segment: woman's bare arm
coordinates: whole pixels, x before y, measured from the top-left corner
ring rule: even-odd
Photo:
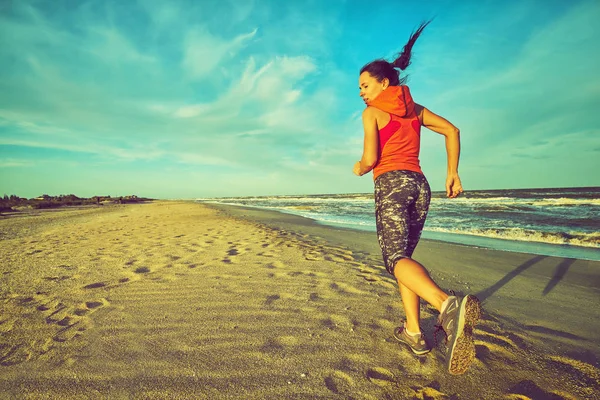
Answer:
[[[372,170],[378,161],[378,148],[379,144],[377,122],[373,107],[367,107],[363,112],[362,116],[364,132],[364,141],[363,152],[361,160],[354,165],[354,173],[359,176],[362,176]]]
[[[458,169],[460,154],[460,133],[459,129],[446,119],[432,112],[425,107],[416,104],[416,110],[422,125],[431,130],[445,136],[447,159],[447,173],[446,186],[447,196],[452,198],[456,197],[463,192],[462,185],[458,173]]]

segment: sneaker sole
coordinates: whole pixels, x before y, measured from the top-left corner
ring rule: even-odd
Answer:
[[[461,301],[457,324],[457,332],[455,336],[454,342],[450,344],[448,360],[447,364],[448,372],[453,375],[459,375],[465,373],[475,359],[475,346],[473,340],[473,329],[481,314],[481,308],[479,300],[475,296],[469,295]]]
[[[408,346],[414,354],[419,355],[424,355],[430,352],[432,348],[430,348],[426,350],[416,350],[406,341],[400,336],[402,334],[396,334],[398,333],[394,332],[394,338],[401,343],[402,343]]]

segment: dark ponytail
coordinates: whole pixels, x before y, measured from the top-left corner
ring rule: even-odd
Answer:
[[[408,41],[405,45],[402,51],[395,60],[391,63],[395,68],[399,68],[400,70],[404,70],[410,65],[411,53],[412,48],[414,44],[424,29],[431,21],[431,20],[421,23],[417,29],[411,35]]]
[[[403,48],[401,53],[399,53],[396,59],[391,63],[383,59],[374,60],[363,67],[360,71],[361,74],[366,71],[380,82],[385,78],[388,78],[391,86],[397,86],[405,84],[408,76],[404,76],[401,80],[397,69],[404,70],[410,65],[412,47],[424,29],[431,21],[431,20],[421,23],[417,29],[411,34],[408,41]]]

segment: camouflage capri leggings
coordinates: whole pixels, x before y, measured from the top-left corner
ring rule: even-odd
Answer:
[[[386,269],[390,274],[394,275],[394,266],[401,258],[410,258],[418,243],[425,223],[431,196],[430,187],[424,175],[416,172],[405,170],[397,170],[384,173],[375,179],[375,200],[377,233]]]

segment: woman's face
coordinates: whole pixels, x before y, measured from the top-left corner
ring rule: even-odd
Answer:
[[[380,82],[366,71],[360,75],[359,79],[359,83],[360,95],[364,102],[372,101],[385,89],[389,86],[389,81],[386,77]]]

